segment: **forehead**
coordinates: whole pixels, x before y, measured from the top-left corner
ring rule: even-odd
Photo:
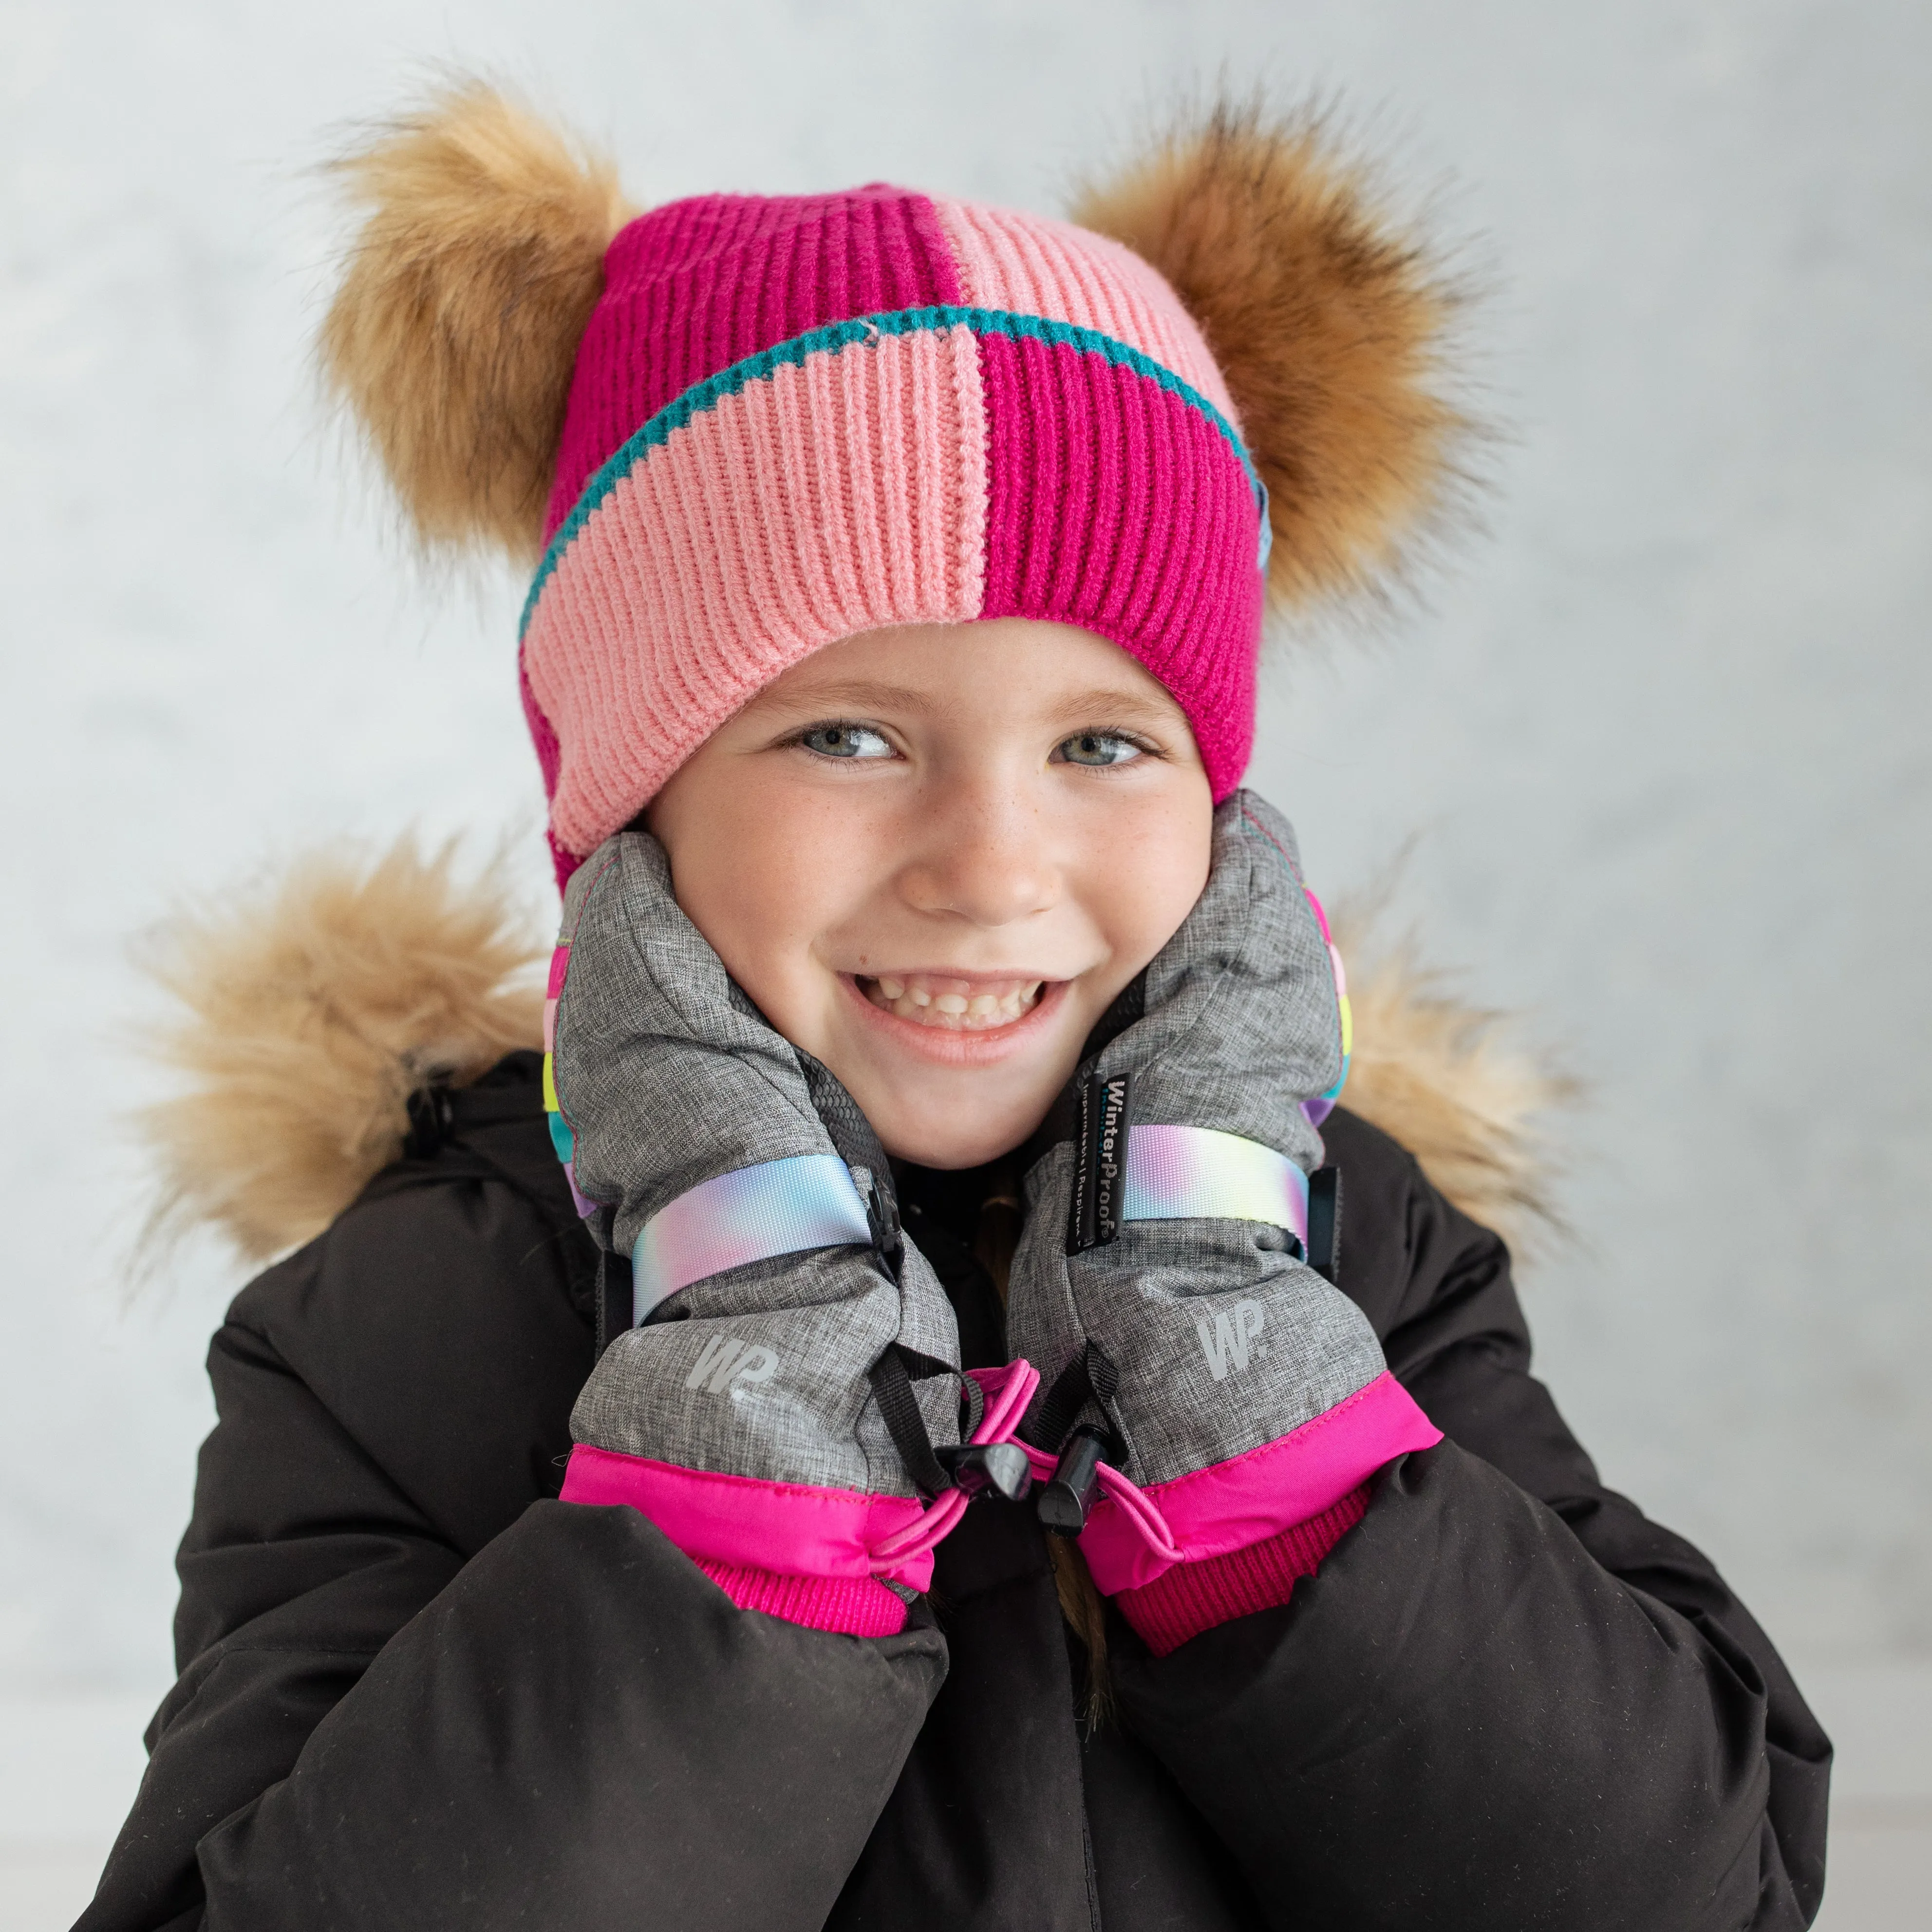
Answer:
[[[1179,720],[1182,715],[1173,698],[1135,658],[1106,638],[1070,626],[1021,619],[1001,619],[959,623],[909,626],[859,634],[828,646],[789,669],[764,690],[747,709],[759,712],[829,704],[868,709],[972,712],[986,716],[1076,712],[1100,703]]]

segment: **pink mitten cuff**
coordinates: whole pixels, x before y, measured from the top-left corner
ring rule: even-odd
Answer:
[[[1324,1557],[1366,1511],[1369,1493],[1366,1483],[1343,1496],[1328,1510],[1256,1544],[1225,1554],[1177,1564],[1143,1586],[1121,1591],[1115,1598],[1128,1622],[1156,1657],[1165,1657],[1202,1630],[1288,1601],[1295,1582],[1315,1574]]]
[[[866,1638],[892,1636],[902,1630],[910,1611],[906,1600],[875,1578],[799,1576],[730,1564],[700,1556],[695,1565],[742,1609],[756,1610],[806,1628]]]

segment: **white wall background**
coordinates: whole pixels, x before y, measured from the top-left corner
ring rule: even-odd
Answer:
[[[380,838],[406,824],[522,835],[537,904],[538,792],[514,695],[512,584],[445,596],[413,579],[322,433],[304,370],[334,230],[302,172],[346,121],[394,105],[424,56],[494,67],[616,147],[634,194],[820,188],[882,177],[1045,208],[1154,100],[1215,71],[1340,90],[1422,189],[1454,176],[1445,208],[1498,283],[1477,330],[1496,404],[1511,427],[1486,535],[1385,646],[1275,667],[1256,779],[1294,817],[1324,890],[1367,882],[1417,837],[1398,902],[1480,1000],[1523,1008],[1592,1086],[1564,1201],[1584,1241],[1529,1276],[1544,1371],[1610,1480],[1711,1550],[1787,1651],[1880,1715],[1932,1660],[1931,1114],[1928,1102],[1932,462],[1932,11],[1898,0],[1627,0],[1612,8],[1503,0],[978,0],[978,4],[495,0],[336,0],[328,7],[48,0],[0,6],[0,1693],[33,1720],[1,1724],[20,1863],[110,1832],[133,1764],[130,1720],[170,1681],[170,1562],[209,1412],[200,1355],[238,1274],[202,1250],[131,1304],[126,1288],[141,1202],[115,1117],[152,1089],[111,1036],[142,1001],[125,947],[168,904],[344,827]],[[1922,1756],[1884,1788],[1932,1798]]]

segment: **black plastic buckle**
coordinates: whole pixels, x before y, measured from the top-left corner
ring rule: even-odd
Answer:
[[[1024,1500],[1032,1488],[1031,1464],[1023,1448],[1016,1443],[948,1445],[935,1448],[934,1456],[958,1488],[970,1498],[993,1493],[1010,1502]]]
[[[1338,1284],[1340,1260],[1342,1199],[1342,1178],[1340,1168],[1331,1166],[1317,1169],[1309,1178],[1307,1220],[1308,1235],[1306,1259],[1310,1266],[1332,1284]]]
[[[416,1160],[434,1160],[453,1136],[455,1109],[449,1088],[440,1082],[416,1088],[407,1097],[406,1106],[408,1124],[402,1150],[404,1158]]]
[[[1073,1430],[1060,1454],[1054,1474],[1040,1491],[1036,1507],[1042,1524],[1050,1532],[1067,1536],[1078,1535],[1084,1528],[1098,1488],[1098,1465],[1112,1447],[1107,1432],[1090,1425],[1084,1425]]]
[[[598,1358],[616,1337],[634,1325],[633,1268],[628,1258],[610,1250],[598,1250],[596,1302],[596,1349]]]
[[[874,1249],[894,1286],[902,1285],[905,1240],[900,1220],[877,1174],[868,1171],[865,1171],[866,1184],[862,1201]]]

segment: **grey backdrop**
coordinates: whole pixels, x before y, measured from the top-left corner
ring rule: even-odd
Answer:
[[[125,946],[180,892],[214,890],[321,836],[509,829],[538,907],[538,790],[514,695],[514,584],[425,587],[328,449],[304,370],[332,231],[298,171],[341,121],[393,104],[422,56],[494,64],[616,145],[638,196],[899,179],[1041,208],[1176,81],[1215,71],[1340,89],[1498,278],[1478,332],[1494,402],[1512,426],[1486,536],[1384,644],[1275,664],[1256,778],[1298,822],[1313,877],[1332,892],[1371,880],[1414,838],[1399,904],[1479,999],[1522,1007],[1594,1090],[1570,1135],[1578,1247],[1533,1271],[1528,1294],[1546,1374],[1610,1479],[1713,1550],[1779,1639],[1799,1655],[1902,1658],[1932,1650],[1932,1414],[1928,1412],[1928,178],[1932,11],[1874,0],[1624,0],[1624,4],[1008,4],[419,3],[91,4],[0,8],[0,551],[6,594],[0,968],[7,994],[0,1199],[0,1690],[160,1692],[166,1682],[171,1557],[208,1414],[200,1356],[238,1272],[203,1247],[128,1303],[140,1188],[114,1117],[152,1087],[113,1039],[141,1004]]]

